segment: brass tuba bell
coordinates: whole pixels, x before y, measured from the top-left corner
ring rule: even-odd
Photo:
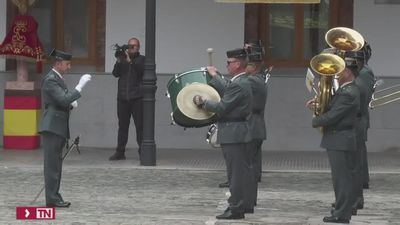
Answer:
[[[343,54],[340,54],[341,57],[344,58],[344,52],[349,51],[357,51],[361,49],[364,45],[365,41],[361,34],[354,30],[346,27],[336,27],[327,31],[325,35],[325,40],[330,47],[337,49]]]
[[[326,112],[333,93],[333,79],[335,75],[340,76],[341,72],[345,69],[346,65],[344,58],[346,51],[357,51],[361,49],[365,42],[361,34],[354,30],[346,27],[336,27],[327,31],[325,35],[325,39],[327,43],[333,49],[329,49],[332,53],[322,53],[313,57],[310,62],[310,68],[321,76],[318,84],[319,92],[316,97],[316,103],[314,111],[315,116]]]
[[[319,92],[316,97],[316,104],[314,110],[314,115],[319,115],[327,111],[328,105],[331,99],[332,93],[333,80],[334,76],[340,74],[345,68],[345,61],[340,57],[334,54],[328,53],[322,53],[315,56],[311,59],[310,64],[311,69],[320,75],[320,79],[318,83]]]

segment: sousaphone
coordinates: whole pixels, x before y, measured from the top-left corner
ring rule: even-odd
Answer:
[[[316,104],[314,110],[314,115],[319,115],[326,112],[333,93],[333,78],[336,76],[340,76],[341,72],[345,69],[346,65],[344,57],[346,51],[357,51],[361,49],[365,42],[363,37],[355,30],[345,27],[336,27],[327,31],[325,38],[328,45],[333,48],[334,53],[322,53],[313,57],[310,62],[311,69],[320,75],[320,80],[318,84],[319,92],[316,97]]]

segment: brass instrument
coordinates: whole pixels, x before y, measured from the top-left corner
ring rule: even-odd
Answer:
[[[325,39],[328,45],[332,47],[335,54],[331,53],[322,53],[313,57],[310,62],[310,68],[321,76],[318,84],[319,92],[316,97],[314,112],[315,115],[320,115],[326,111],[333,93],[333,78],[340,75],[341,72],[345,69],[346,65],[344,57],[346,51],[359,51],[363,46],[365,41],[363,37],[356,31],[352,29],[344,27],[337,27],[329,30],[325,35]]]
[[[382,89],[373,93],[372,98],[369,104],[369,108],[373,109],[377,107],[381,106],[400,100],[400,84]],[[382,96],[377,97],[376,95],[382,95]],[[385,95],[383,95],[385,93],[389,93]]]
[[[364,45],[365,41],[361,34],[354,30],[346,27],[336,27],[331,29],[325,34],[325,39],[329,46],[336,49],[340,50],[342,54],[339,55],[343,58],[344,58],[344,52],[349,51],[357,51],[361,49]]]
[[[334,54],[328,53],[322,53],[317,55],[312,58],[310,62],[311,69],[320,75],[320,79],[318,83],[319,93],[317,94],[314,111],[314,115],[319,115],[326,112],[329,103],[331,99],[332,94],[332,90],[333,80],[334,76],[340,74],[345,68],[345,64],[344,60],[340,57]]]

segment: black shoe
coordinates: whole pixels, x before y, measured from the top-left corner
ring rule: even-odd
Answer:
[[[357,209],[356,208],[352,208],[351,214],[355,216],[356,214],[357,216]]]
[[[363,209],[364,207],[364,198],[363,197],[359,197],[356,203],[353,207],[357,209]]]
[[[225,188],[229,187],[229,182],[227,181],[223,183],[221,183],[219,184],[219,188]]]
[[[227,210],[225,210],[225,212],[223,214],[216,216],[216,219],[228,219],[226,220],[233,219],[241,219],[245,218],[244,213],[231,213],[233,212],[229,209]]]
[[[363,189],[369,189],[369,183],[364,183],[363,185]]]
[[[244,212],[244,213],[249,214],[253,214],[254,212],[254,208],[247,208],[249,209],[245,209]]]
[[[68,208],[71,204],[72,203],[65,201],[58,201],[60,202],[51,203],[47,203],[46,206],[49,207],[53,207]]]
[[[349,223],[350,220],[349,219],[345,219],[333,216],[328,216],[323,218],[323,222],[336,223]]]
[[[121,160],[125,160],[126,158],[124,153],[118,152],[116,152],[110,157],[109,158],[110,161]]]

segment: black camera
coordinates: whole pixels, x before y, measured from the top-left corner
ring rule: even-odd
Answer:
[[[125,57],[126,55],[125,51],[134,47],[131,45],[126,44],[122,45],[115,44],[114,46],[115,52],[115,57],[119,58],[120,57]]]

